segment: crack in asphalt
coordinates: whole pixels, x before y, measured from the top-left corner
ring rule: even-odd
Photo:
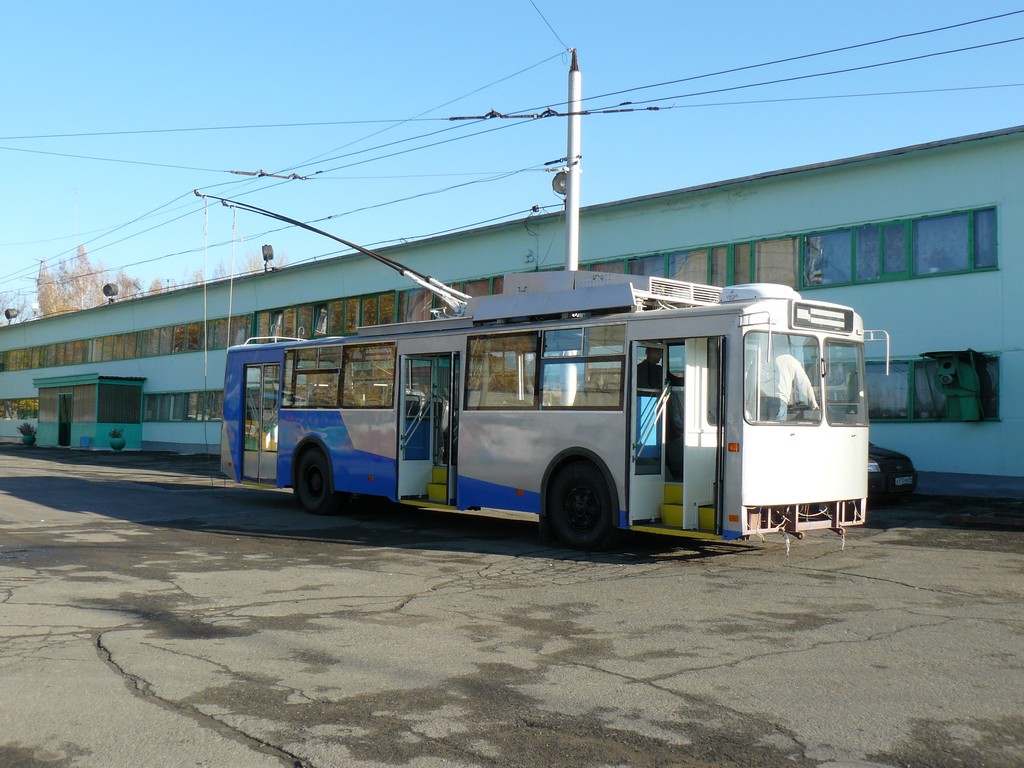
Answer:
[[[148,681],[124,668],[114,657],[113,652],[105,646],[103,639],[104,634],[114,631],[139,628],[133,625],[121,627],[94,633],[93,640],[98,656],[105,665],[119,675],[129,690],[143,700],[176,714],[185,716],[204,727],[258,752],[278,758],[291,768],[317,768],[313,763],[300,759],[298,755],[254,736],[235,726],[186,704],[169,700],[156,694]],[[166,652],[177,654],[177,652],[166,648],[161,648]]]

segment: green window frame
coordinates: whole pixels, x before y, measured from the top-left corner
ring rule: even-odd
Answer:
[[[887,375],[885,361],[867,361],[866,366],[866,382],[870,422],[943,422],[969,420],[999,421],[1000,359],[997,355],[974,353],[966,350],[959,353],[933,353],[933,357],[897,360],[890,361]],[[947,383],[942,382],[942,356],[956,356],[963,360],[972,360],[977,377],[977,396],[980,409],[980,420],[969,416],[970,409],[956,400],[970,390],[962,391],[957,382]]]
[[[142,423],[159,422],[170,423],[212,421],[221,420],[223,412],[223,390],[194,390],[187,391],[145,393],[142,416]]]
[[[912,218],[815,231],[800,236],[800,289],[806,289],[924,278],[993,270],[998,268],[997,210],[994,206]]]

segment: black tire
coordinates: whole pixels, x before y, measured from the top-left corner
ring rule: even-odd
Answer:
[[[306,512],[316,515],[332,515],[340,512],[342,500],[334,494],[332,478],[328,461],[319,449],[311,449],[302,454],[297,467],[294,490],[297,499]]]
[[[559,539],[571,548],[598,551],[610,548],[617,541],[619,530],[615,527],[612,495],[602,472],[590,461],[580,460],[571,463],[559,470],[550,485],[546,512],[551,526]]]

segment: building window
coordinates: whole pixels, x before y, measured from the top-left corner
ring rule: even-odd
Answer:
[[[973,212],[973,249],[974,261],[973,268],[978,269],[988,269],[996,267],[996,222],[995,209],[986,209]]]
[[[751,247],[749,243],[738,243],[733,246],[733,257],[732,261],[733,269],[730,279],[730,284],[745,284],[751,282],[752,265],[751,264]]]
[[[875,421],[962,421],[995,420],[999,419],[999,357],[965,350],[961,352],[932,353],[929,358],[891,362],[887,376],[885,362],[867,363],[867,385],[870,420]]]
[[[996,216],[994,207],[978,210],[802,235],[802,288],[955,274],[997,268]]]
[[[668,273],[671,278],[691,283],[707,284],[709,279],[708,268],[708,249],[696,249],[682,251],[670,254],[669,259]]]
[[[798,259],[797,238],[788,237],[757,242],[754,244],[755,252],[755,282],[763,282],[778,283],[792,287],[796,287],[796,280]]]
[[[218,420],[222,419],[223,403],[223,391],[191,391],[187,392],[147,393],[144,398],[143,415],[144,422],[169,422]]]
[[[186,351],[192,352],[199,351],[202,347],[203,330],[201,322],[193,322],[186,325]]]
[[[867,376],[867,385],[869,404],[869,416],[872,421],[908,420],[910,399],[909,388],[911,363],[894,361],[890,363],[888,374],[884,363],[870,363],[866,364]]]
[[[313,335],[313,313],[311,305],[304,305],[297,308],[297,326],[296,337],[303,339],[310,339]]]
[[[490,295],[491,291],[491,281],[487,278],[482,279],[467,281],[463,284],[460,290],[470,296],[477,297]]]
[[[267,335],[274,337],[279,337],[284,335],[284,315],[283,311],[277,311],[270,314],[269,319],[269,331]]]
[[[312,330],[314,336],[322,336],[328,334],[328,304],[315,304],[312,309]]]
[[[105,383],[99,383],[98,388],[98,413],[94,420],[103,423],[137,424],[141,422],[141,412],[142,400],[140,387],[132,385]],[[76,391],[76,401],[78,400]]]
[[[345,332],[345,302],[341,300],[330,302],[329,309],[328,329],[327,334],[333,336],[342,336]]]
[[[39,405],[38,398],[20,398],[18,399],[10,399],[0,400],[0,418],[7,420],[37,419],[39,412]]]
[[[969,265],[968,218],[967,214],[952,215],[919,220],[913,223],[913,274],[918,275],[967,271]]]
[[[711,266],[710,273],[711,277],[710,281],[711,285],[722,287],[728,284],[728,248],[725,246],[720,246],[711,249]]]
[[[846,284],[851,282],[852,230],[841,230],[833,232],[809,235],[804,236],[804,273],[803,277],[805,285],[825,285]]]
[[[403,322],[411,322],[429,320],[431,316],[430,312],[433,307],[433,293],[423,288],[403,292],[400,296],[399,309],[400,313],[399,320]]]
[[[622,259],[592,264],[588,266],[589,271],[618,274],[624,274],[626,271],[626,262]]]

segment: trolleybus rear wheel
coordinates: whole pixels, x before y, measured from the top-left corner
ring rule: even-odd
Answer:
[[[578,549],[595,550],[607,549],[615,543],[618,532],[614,525],[611,493],[602,472],[591,462],[581,460],[570,463],[558,472],[551,485],[547,512],[552,527],[559,538],[570,547]]]
[[[321,450],[311,449],[302,454],[299,460],[296,474],[295,493],[302,507],[308,512],[315,515],[329,515],[339,513],[341,506],[341,499],[333,493],[332,481],[328,462]]]

